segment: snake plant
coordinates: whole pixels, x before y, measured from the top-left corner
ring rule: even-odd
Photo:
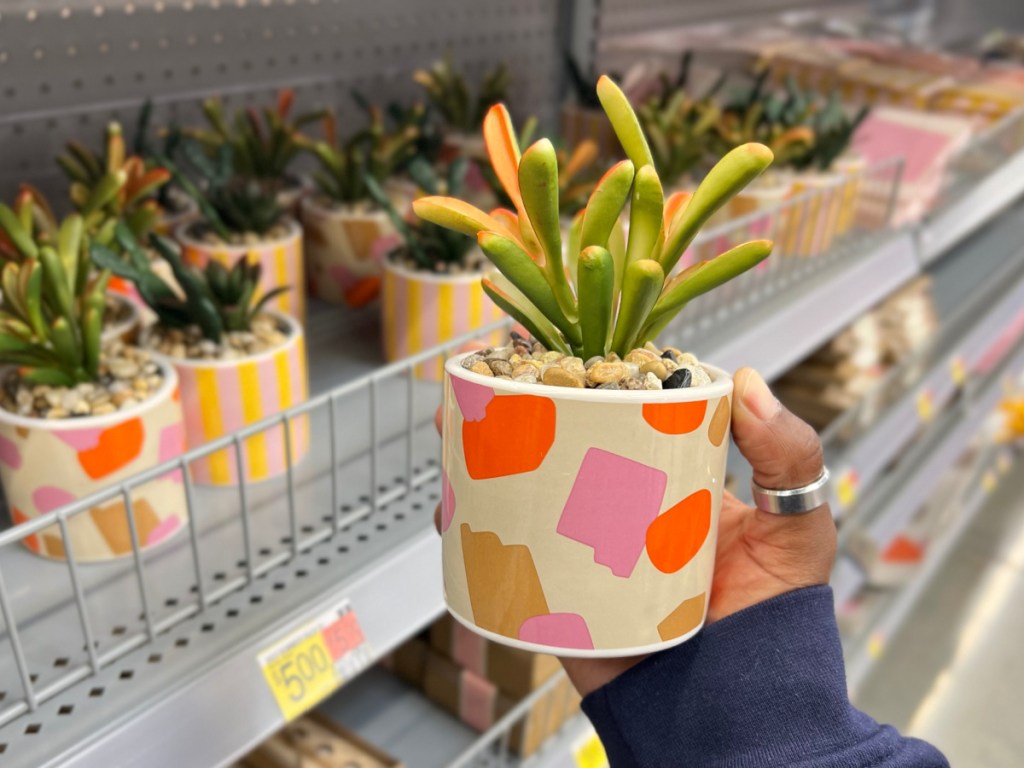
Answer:
[[[748,270],[768,256],[773,243],[763,240],[743,243],[710,260],[702,261],[674,274],[682,254],[711,216],[772,163],[772,153],[767,147],[752,142],[733,149],[715,165],[693,193],[677,192],[665,197],[649,145],[635,113],[621,89],[605,75],[596,84],[600,101],[628,159],[615,164],[601,179],[570,230],[565,257],[559,224],[557,159],[553,143],[543,138],[521,152],[506,108],[499,104],[489,111],[483,124],[484,138],[494,168],[515,208],[488,214],[454,197],[428,196],[414,202],[414,210],[423,220],[475,238],[498,272],[482,280],[486,293],[549,348],[587,358],[612,352],[622,355],[656,337],[687,302]],[[629,239],[621,238],[620,218],[629,203]]]

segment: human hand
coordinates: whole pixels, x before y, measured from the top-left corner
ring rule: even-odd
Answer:
[[[713,622],[781,594],[804,587],[827,583],[836,552],[836,531],[828,505],[795,517],[778,517],[747,506],[726,491],[720,515],[716,559],[707,621]],[[736,444],[753,469],[753,479],[763,487],[775,489],[796,488],[815,481],[821,474],[823,463],[821,442],[813,429],[783,407],[756,372],[746,367],[735,374],[731,429]],[[561,659],[564,667],[581,695],[586,695],[646,658],[642,656],[608,659]],[[437,423],[440,432],[439,409]]]

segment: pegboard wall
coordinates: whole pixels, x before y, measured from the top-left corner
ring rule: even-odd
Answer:
[[[65,186],[53,159],[72,136],[97,148],[106,122],[117,119],[130,131],[142,102],[152,97],[155,125],[197,121],[201,98],[219,94],[229,107],[268,103],[280,87],[295,87],[299,109],[334,106],[343,121],[363,119],[349,96],[355,88],[377,103],[398,100],[409,103],[423,96],[409,75],[449,51],[472,83],[499,61],[507,62],[512,73],[510,103],[517,116],[535,114],[548,124],[553,124],[562,74],[560,26],[567,24],[566,3],[549,0],[155,0],[0,0],[0,199],[9,201],[21,180],[32,182],[57,195]]]

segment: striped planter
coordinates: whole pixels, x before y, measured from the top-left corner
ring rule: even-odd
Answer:
[[[305,345],[302,328],[294,319],[274,312],[274,317],[287,327],[289,339],[285,346],[243,359],[222,361],[167,359],[176,368],[180,379],[187,440],[190,449],[232,433],[302,402],[308,397]],[[283,426],[276,426],[244,439],[244,475],[246,482],[264,480],[281,474],[287,470],[287,456]],[[221,486],[238,484],[237,464],[233,449],[225,449],[190,463],[192,476],[196,483]],[[293,465],[303,458],[309,449],[309,429],[307,416],[291,420],[291,445]]]
[[[307,260],[308,286],[310,294],[322,300],[360,308],[376,298],[380,291],[381,275],[380,259],[375,254],[373,246],[381,237],[394,234],[394,228],[385,212],[372,209],[365,212],[356,212],[349,206],[333,206],[313,196],[304,199],[302,207],[302,222],[305,235],[305,251]]]
[[[505,314],[484,294],[479,272],[452,276],[409,270],[385,259],[382,310],[384,350],[387,361],[394,361],[431,348],[502,318]],[[444,361],[438,359],[417,366],[416,377],[432,381],[441,381]],[[501,333],[494,333],[488,342],[496,345],[500,343]]]
[[[181,226],[175,233],[175,238],[182,247],[184,262],[201,269],[213,258],[229,268],[244,256],[252,263],[259,263],[262,267],[259,295],[280,285],[287,285],[291,289],[272,300],[270,307],[295,318],[304,324],[306,315],[306,286],[302,244],[302,228],[293,219],[286,219],[288,234],[279,240],[250,245],[214,245],[194,238],[190,233],[194,223]]]
[[[787,239],[785,253],[808,257],[816,256],[828,251],[831,247],[838,230],[843,196],[842,177],[835,173],[812,173],[799,173],[794,177],[793,192],[798,195],[813,191],[813,195],[795,206],[794,224]]]
[[[855,155],[849,155],[838,159],[834,165],[835,171],[843,176],[844,180],[840,189],[840,209],[837,224],[837,235],[844,235],[852,229],[856,222],[863,175],[867,164],[866,160],[863,156]]]
[[[163,365],[164,382],[154,396],[128,409],[107,415],[51,420],[22,417],[0,408],[0,478],[14,525],[23,523],[113,486],[156,465],[180,455],[184,447],[184,425],[177,378],[173,367]],[[124,497],[119,494],[67,519],[68,535],[76,562],[106,561],[131,554],[131,537]],[[162,542],[186,526],[188,513],[180,471],[174,471],[131,489],[131,506],[140,547],[145,550]],[[52,525],[22,540],[26,547],[35,553],[55,559],[65,559],[66,550],[58,525]]]

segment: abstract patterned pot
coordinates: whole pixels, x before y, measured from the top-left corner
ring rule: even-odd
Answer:
[[[188,449],[194,448],[287,409],[307,399],[308,389],[305,347],[302,328],[294,319],[278,313],[270,313],[287,329],[288,341],[278,348],[244,358],[221,361],[163,358],[177,370],[180,381]],[[263,480],[282,474],[287,468],[287,455],[283,426],[275,426],[242,440],[244,459],[244,475],[246,482]],[[211,485],[233,485],[239,482],[236,459],[233,449],[223,449],[191,463],[192,476],[196,483]],[[290,433],[293,466],[304,457],[309,447],[308,419],[304,416],[292,420]]]
[[[290,289],[273,300],[270,307],[295,318],[304,324],[306,313],[306,287],[302,243],[302,229],[297,222],[291,219],[285,219],[288,235],[278,240],[263,242],[252,245],[214,245],[198,239],[190,233],[195,223],[180,226],[175,233],[175,238],[182,247],[184,262],[198,268],[202,268],[213,258],[229,268],[245,255],[251,263],[259,263],[262,267],[259,295],[279,285],[288,285]]]
[[[483,291],[479,273],[449,275],[410,270],[385,257],[382,310],[382,322],[385,358],[391,362],[426,350],[500,319],[505,316]],[[443,362],[439,359],[417,366],[416,376],[431,381],[441,381]],[[495,333],[489,343],[500,343],[500,334]]]
[[[164,383],[152,397],[126,410],[107,415],[68,419],[48,420],[19,416],[0,408],[0,477],[14,524],[22,523],[120,482],[140,472],[181,454],[184,448],[184,421],[175,369],[163,365]],[[131,541],[124,500],[120,496],[68,518],[68,533],[76,562],[104,561],[131,554]],[[179,470],[133,488],[131,495],[133,513],[141,549],[153,547],[184,527],[188,520],[186,502]],[[58,560],[66,557],[58,525],[53,525],[23,540],[31,551]]]
[[[322,300],[354,307],[364,306],[379,295],[381,280],[381,264],[372,247],[380,238],[394,234],[394,228],[385,212],[371,208],[360,212],[349,206],[334,206],[315,196],[309,196],[302,201],[302,222],[305,235],[305,251],[308,264],[307,275],[310,294]]]
[[[708,367],[713,383],[699,388],[651,391],[602,391],[529,385],[481,376],[461,368],[461,355],[449,360],[445,367],[442,499],[443,574],[447,606],[457,620],[493,641],[528,650],[565,656],[610,657],[649,653],[681,643],[697,632],[705,620],[711,583],[729,437],[731,379],[724,371]]]
[[[124,317],[114,322],[104,323],[101,338],[103,343],[108,343],[117,339],[129,344],[136,343],[142,319],[142,301],[135,290],[134,284],[121,281],[115,282],[117,278],[112,278],[108,290],[107,300],[118,305],[118,314],[124,313]],[[138,297],[137,302],[134,297]]]

